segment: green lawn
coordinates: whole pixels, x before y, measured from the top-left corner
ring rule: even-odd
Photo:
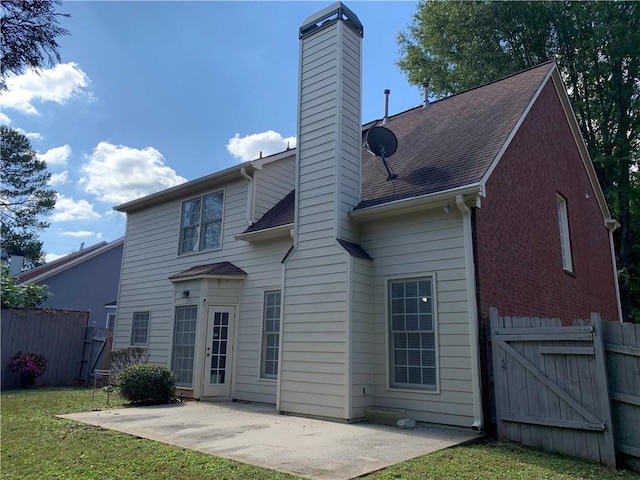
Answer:
[[[97,390],[94,402],[90,388],[42,388],[30,390],[3,392],[1,396],[1,479],[189,479],[293,479],[291,476],[127,435],[56,418],[60,414],[106,408],[106,393]],[[640,475],[625,471],[615,472],[594,464],[509,444],[487,442],[482,444],[452,448],[415,459],[367,476],[368,479],[388,480],[395,479],[562,479],[625,480],[640,479]],[[117,395],[111,394],[111,406],[121,406],[122,402]]]

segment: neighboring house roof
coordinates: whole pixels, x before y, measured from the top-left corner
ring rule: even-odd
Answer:
[[[173,275],[168,279],[174,281],[190,279],[196,277],[233,277],[246,276],[246,272],[228,261],[224,261],[212,264],[198,265]]]
[[[118,239],[108,243],[103,241],[97,244],[69,254],[23,273],[16,278],[17,283],[37,283],[49,278],[110,250],[123,244],[124,242],[124,236]]]

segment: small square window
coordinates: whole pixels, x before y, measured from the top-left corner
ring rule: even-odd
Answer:
[[[131,342],[131,346],[147,346],[148,341],[149,321],[150,315],[148,311],[146,312],[134,312],[133,317],[132,325]]]

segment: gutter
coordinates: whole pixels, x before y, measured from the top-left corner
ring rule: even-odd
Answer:
[[[246,168],[244,165],[240,170],[240,175],[248,181],[247,202],[246,220],[248,225],[251,226],[253,223],[253,218],[254,214],[253,210],[254,185],[254,181],[252,177],[246,173]]]
[[[362,221],[370,219],[393,215],[399,212],[405,213],[447,205],[451,201],[451,197],[457,195],[466,195],[485,196],[484,191],[484,187],[479,183],[472,184],[430,194],[398,200],[350,211],[348,216],[355,221]]]
[[[472,426],[473,430],[481,430],[483,426],[481,382],[480,356],[479,351],[479,335],[476,286],[474,282],[476,281],[473,252],[473,243],[471,217],[471,211],[465,203],[463,194],[458,194],[456,197],[456,206],[463,216],[464,241],[468,299],[469,321],[469,328],[471,359],[472,389],[474,420]]]
[[[608,231],[611,257],[613,272],[614,284],[616,296],[618,319],[619,323],[624,323],[624,319],[622,314],[620,293],[617,266],[613,236],[613,232],[619,228],[620,224],[614,219],[609,218],[605,220],[605,225]]]

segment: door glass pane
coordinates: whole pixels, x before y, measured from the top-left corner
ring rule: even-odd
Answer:
[[[228,332],[229,316],[228,312],[215,312],[214,315],[212,334],[210,341],[211,360],[209,366],[209,384],[224,384],[226,377]]]

